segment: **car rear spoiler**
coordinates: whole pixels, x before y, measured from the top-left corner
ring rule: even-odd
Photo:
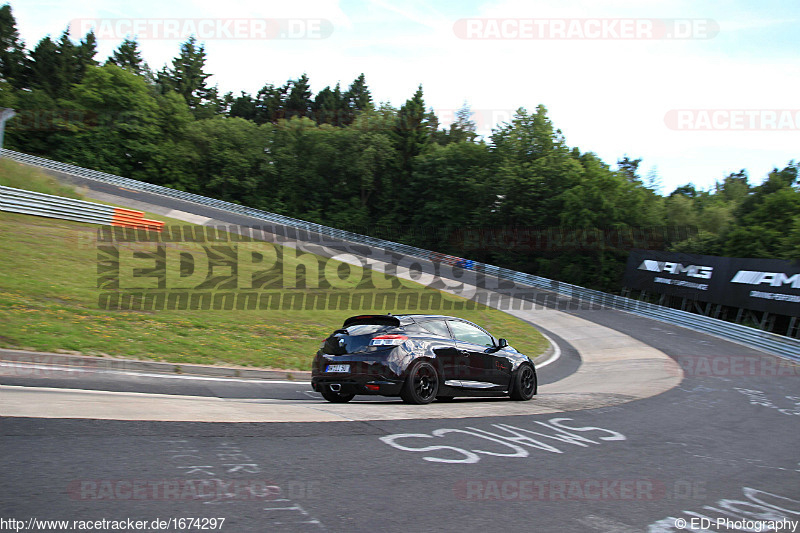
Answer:
[[[399,327],[401,324],[398,317],[390,315],[357,315],[349,318],[345,320],[342,327],[346,328],[353,325],[362,324],[372,324]]]

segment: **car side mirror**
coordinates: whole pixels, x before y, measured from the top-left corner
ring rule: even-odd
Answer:
[[[509,345],[507,340],[505,338],[501,338],[499,339],[498,340],[498,346],[501,350]]]

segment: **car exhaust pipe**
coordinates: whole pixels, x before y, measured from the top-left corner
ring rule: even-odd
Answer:
[[[330,384],[329,386],[331,391],[336,392],[340,392],[341,390],[341,384]]]

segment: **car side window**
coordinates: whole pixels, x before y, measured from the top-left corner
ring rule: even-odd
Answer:
[[[450,327],[456,340],[476,344],[482,346],[493,347],[494,343],[492,337],[482,330],[476,327],[466,323],[458,321],[447,321]]]
[[[433,334],[447,338],[452,338],[446,324],[444,320],[431,320],[418,324]]]

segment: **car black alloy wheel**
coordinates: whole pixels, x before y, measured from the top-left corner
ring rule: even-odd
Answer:
[[[537,386],[537,380],[534,368],[529,364],[522,364],[515,373],[513,385],[510,396],[514,400],[523,401],[530,400],[536,392]]]
[[[353,393],[344,393],[337,391],[331,390],[330,385],[323,385],[320,391],[324,399],[330,402],[337,403],[345,403],[350,401],[356,395]]]
[[[418,361],[412,365],[405,383],[401,392],[401,397],[405,403],[422,404],[427,404],[435,399],[438,388],[438,375],[434,366],[430,363],[426,361]]]

